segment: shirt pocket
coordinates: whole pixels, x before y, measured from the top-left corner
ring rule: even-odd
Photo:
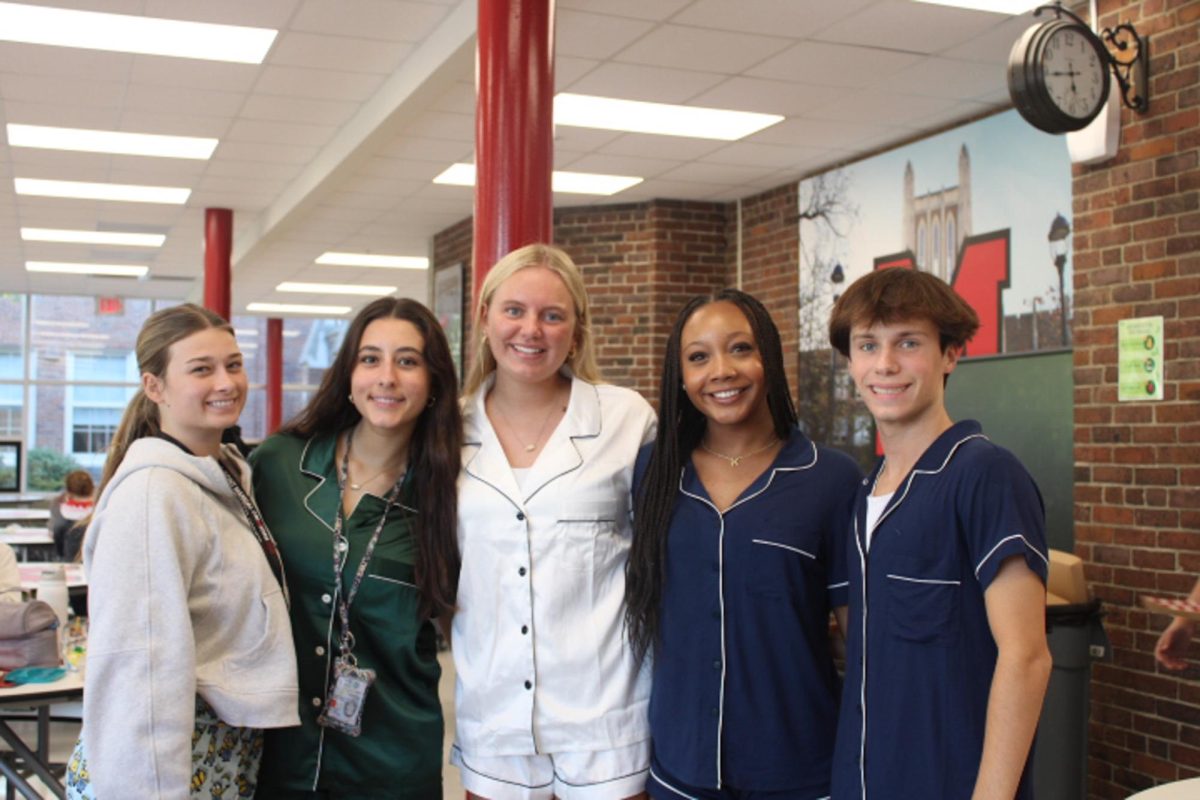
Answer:
[[[920,643],[950,642],[958,637],[958,606],[961,583],[960,579],[942,577],[932,568],[917,562],[898,562],[892,571],[886,573],[889,619],[892,634],[899,639]]]
[[[819,542],[815,535],[808,535],[802,531],[773,531],[761,534],[751,539],[749,549],[750,565],[746,572],[746,588],[750,594],[762,597],[787,598],[797,598],[814,588],[813,581],[820,582]]]
[[[243,675],[247,673],[262,675],[286,675],[293,667],[294,652],[290,638],[290,626],[287,621],[287,611],[281,589],[277,586],[268,589],[240,615],[242,622],[236,627],[237,635],[229,644],[230,652],[223,662],[224,670],[227,676]],[[236,630],[231,626],[226,626],[227,631]]]
[[[561,505],[556,522],[556,538],[563,548],[559,564],[566,568],[584,572],[595,572],[603,569],[619,558],[624,549],[619,532],[621,528],[619,523],[620,515],[625,513],[621,503],[615,498],[566,501]]]

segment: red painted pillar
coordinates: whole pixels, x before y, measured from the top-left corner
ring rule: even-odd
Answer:
[[[477,105],[476,118],[476,180],[474,210],[473,291],[476,298],[484,276],[499,258],[517,247],[534,242],[552,240],[553,213],[551,178],[553,163],[553,95],[554,89],[553,0],[482,0],[478,4]]]
[[[209,208],[205,210],[204,306],[227,320],[231,320],[231,276],[232,214],[231,209]]]
[[[266,434],[270,435],[278,429],[282,421],[283,321],[279,318],[269,318],[267,322],[266,339]]]

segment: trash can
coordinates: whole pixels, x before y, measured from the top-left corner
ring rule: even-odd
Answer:
[[[1101,622],[1103,616],[1099,599],[1088,599],[1080,560],[1071,554],[1051,550],[1051,572],[1046,613],[1047,634],[1053,665],[1034,746],[1033,771],[1034,797],[1038,800],[1083,800],[1086,796],[1091,662],[1109,656],[1109,643]]]

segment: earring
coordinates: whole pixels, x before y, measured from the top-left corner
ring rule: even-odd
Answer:
[[[437,400],[436,396],[431,396],[427,403],[426,408],[432,408]]]
[[[347,397],[349,402],[353,405],[353,397],[352,393],[349,393]]]

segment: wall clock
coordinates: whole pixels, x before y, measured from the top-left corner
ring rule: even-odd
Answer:
[[[1106,103],[1110,89],[1109,56],[1101,40],[1081,21],[1057,19],[1032,26],[1016,42],[1010,54],[1007,72],[1009,92],[1016,109],[1031,124],[1047,133],[1059,134],[1082,129],[1094,119]]]

